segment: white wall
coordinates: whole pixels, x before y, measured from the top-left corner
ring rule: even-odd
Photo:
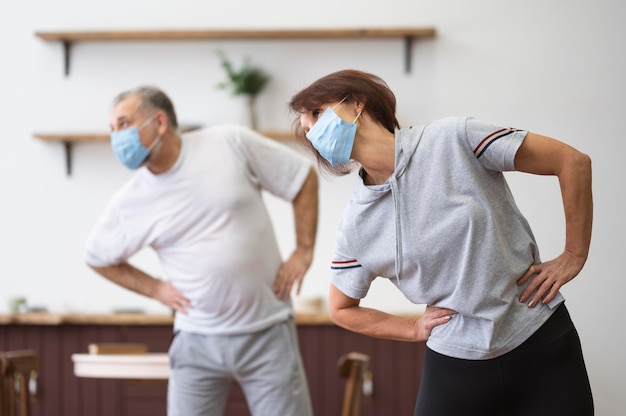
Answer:
[[[106,131],[111,98],[119,91],[145,83],[160,85],[174,100],[182,122],[210,124],[233,119],[235,101],[214,86],[224,77],[214,52],[220,47],[237,63],[246,55],[270,72],[274,80],[260,98],[261,128],[285,129],[289,120],[285,104],[296,91],[328,72],[351,67],[381,75],[397,94],[399,119],[405,126],[452,114],[466,114],[560,138],[590,154],[594,162],[595,223],[592,250],[582,274],[565,288],[567,304],[580,332],[596,400],[597,415],[622,415],[626,400],[622,374],[626,372],[622,302],[626,286],[621,260],[624,243],[624,174],[620,167],[626,147],[618,120],[624,120],[626,95],[625,28],[626,4],[620,0],[529,0],[524,2],[500,0],[388,0],[373,7],[354,0],[301,3],[284,0],[251,1],[153,0],[120,1],[5,0],[0,3],[0,93],[2,160],[0,164],[0,280],[0,312],[6,311],[5,299],[24,294],[31,305],[43,305],[52,311],[102,312],[115,307],[141,307],[148,311],[165,312],[163,307],[125,291],[96,276],[82,262],[83,241],[110,195],[130,174],[117,164],[105,142],[75,145],[73,176],[65,176],[62,145],[42,142],[31,137],[34,131]],[[413,26],[432,25],[439,31],[435,40],[415,43],[412,74],[404,73],[401,40],[271,41],[80,43],[73,48],[71,76],[63,76],[61,45],[41,41],[33,35],[36,30],[227,28],[288,28]],[[562,250],[564,228],[557,183],[554,179],[510,174],[512,189],[534,228],[545,260]],[[315,262],[302,292],[306,296],[325,296],[328,283],[327,271],[336,219],[348,196],[353,177],[322,182],[319,242]],[[292,226],[287,205],[268,199],[284,251],[291,249]],[[380,294],[367,301],[389,309],[412,310],[389,286],[379,285]],[[153,255],[146,251],[135,258],[137,264],[151,271],[160,271]]]

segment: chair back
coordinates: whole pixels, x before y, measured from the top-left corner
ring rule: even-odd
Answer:
[[[36,390],[37,373],[39,366],[39,359],[37,353],[32,350],[20,350],[16,351],[10,351],[0,352],[0,416],[30,416],[31,402],[35,400]]]
[[[359,416],[363,397],[363,385],[365,376],[368,372],[368,368],[370,357],[365,354],[357,352],[350,352],[340,357],[337,364],[340,377],[347,378],[343,402],[341,416]]]

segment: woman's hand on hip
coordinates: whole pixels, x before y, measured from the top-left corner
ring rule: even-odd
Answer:
[[[519,299],[523,303],[528,302],[528,306],[533,307],[539,303],[547,304],[556,296],[562,286],[570,281],[579,274],[585,262],[585,259],[579,258],[567,252],[563,252],[561,255],[554,259],[543,263],[531,265],[520,279],[517,280],[518,285],[523,285],[529,282]]]
[[[430,336],[432,329],[440,325],[448,323],[457,312],[451,309],[438,307],[427,305],[424,314],[416,321],[417,341],[426,341]]]

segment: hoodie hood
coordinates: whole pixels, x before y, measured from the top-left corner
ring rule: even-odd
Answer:
[[[395,229],[395,272],[397,285],[400,286],[400,282],[402,270],[402,233],[400,209],[401,205],[401,196],[398,190],[397,180],[403,175],[408,167],[421,139],[425,126],[395,129],[395,166],[393,174],[381,185],[368,186],[363,183],[363,167],[359,172],[359,186],[355,186],[352,197],[353,202],[357,204],[370,204],[383,197],[390,192],[393,200],[393,210]]]
[[[352,200],[356,203],[361,203],[365,204],[373,202],[384,195],[391,190],[392,185],[391,183],[395,181],[404,174],[409,163],[418,146],[424,130],[425,126],[395,129],[395,165],[393,174],[381,185],[366,186],[362,181],[364,168],[360,169],[359,173],[358,186],[353,189]]]

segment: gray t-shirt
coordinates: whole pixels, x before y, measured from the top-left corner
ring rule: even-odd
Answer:
[[[347,296],[357,299],[365,297],[373,280],[378,277],[390,279],[408,299],[415,303],[450,308],[458,312],[449,323],[434,328],[426,345],[444,355],[466,359],[485,359],[497,357],[517,347],[541,326],[564,299],[560,294],[549,304],[530,308],[517,300],[524,289],[515,283],[531,264],[540,262],[537,244],[528,223],[517,207],[502,172],[514,170],[514,156],[528,132],[497,126],[468,117],[448,117],[425,125],[396,131],[396,158],[394,174],[381,186],[365,186],[360,176],[337,229],[335,253],[332,265],[332,283]]]

